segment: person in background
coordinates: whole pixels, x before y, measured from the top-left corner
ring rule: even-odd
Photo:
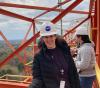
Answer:
[[[94,44],[90,41],[88,33],[88,30],[83,27],[82,27],[78,29],[77,29],[75,33],[75,37],[76,41],[79,46],[78,48],[76,60],[75,59],[76,66],[79,72],[80,81],[81,85],[81,88],[92,88],[93,81],[94,81],[96,77],[95,74],[96,76],[95,71],[95,64],[96,60],[95,53],[93,45]]]
[[[68,45],[65,40],[60,37],[57,36],[57,30],[55,30],[55,25],[49,22],[44,24],[43,25],[40,31],[41,41],[40,39],[39,46],[37,46],[41,49],[40,50],[34,57],[33,66],[32,70],[33,72],[32,76],[33,74],[33,80],[30,86],[28,87],[31,88],[80,88],[80,83],[79,78],[76,67],[71,55],[69,46]]]

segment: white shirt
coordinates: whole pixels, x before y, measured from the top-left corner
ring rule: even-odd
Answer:
[[[95,66],[96,59],[95,56],[95,52],[93,47],[91,43],[86,43],[82,44],[78,50],[78,52],[77,57],[75,62],[77,69],[78,69],[82,72],[79,73],[79,76],[84,77],[94,76],[95,74],[95,68],[94,70]]]

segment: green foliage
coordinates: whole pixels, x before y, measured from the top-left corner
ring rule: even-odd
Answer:
[[[2,76],[6,74],[13,74],[11,75],[15,74],[18,75],[19,74],[23,74],[24,72],[23,73],[24,69],[24,65],[19,59],[17,56],[15,56],[5,65],[3,66],[5,67],[0,68],[0,76]],[[0,41],[0,62],[2,62],[8,55],[9,57],[9,53],[10,55],[13,51],[8,47],[4,41]],[[17,49],[19,46],[21,42],[19,41],[20,42],[16,41],[10,41],[10,42],[14,47],[15,48]],[[27,60],[26,62],[28,62],[32,60],[32,54],[31,57],[28,53]],[[20,52],[19,55],[23,58],[24,58],[24,50]],[[25,49],[29,52],[32,52],[32,47],[28,47]]]

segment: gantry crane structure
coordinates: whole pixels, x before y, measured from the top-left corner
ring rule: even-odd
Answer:
[[[51,22],[55,24],[61,20],[64,16],[68,15],[68,13],[83,14],[87,15],[87,17],[85,18],[80,22],[73,27],[65,33],[61,36],[63,36],[65,40],[71,44],[72,44],[74,40],[68,40],[69,35],[74,33],[75,29],[80,26],[88,20],[90,20],[91,25],[90,30],[91,38],[94,42],[96,46],[95,50],[96,52],[96,69],[97,81],[94,82],[93,88],[99,88],[100,86],[100,24],[100,9],[99,11],[100,5],[100,1],[98,0],[89,0],[89,11],[84,11],[72,10],[76,7],[85,0],[74,0],[70,5],[63,9],[58,7],[62,6],[67,3],[71,1],[72,0],[63,0],[63,2],[60,2],[56,5],[52,7],[51,7],[33,6],[17,4],[4,2],[0,2],[0,6],[5,7],[17,8],[28,9],[30,9],[40,10],[45,11],[37,15],[33,18],[30,18],[13,12],[6,10],[2,8],[0,8],[0,14],[8,16],[22,20],[26,21],[31,23],[31,25],[28,30],[23,40],[22,41],[21,45],[16,49],[13,47],[1,31],[0,30],[0,35],[4,40],[9,47],[10,47],[13,52],[2,61],[0,63],[0,68],[6,64],[16,55],[19,59],[19,61],[26,65],[25,66],[26,70],[30,70],[27,63],[22,58],[19,54],[19,52],[20,52],[27,47],[33,42],[34,43],[33,48],[33,52],[31,53],[35,54],[34,53],[37,49],[36,40],[39,36],[39,32],[40,31],[36,32],[36,24],[37,20],[39,17],[44,15],[48,13],[49,12],[59,12],[59,14],[50,20]],[[32,77],[31,76],[27,76],[9,75],[4,75],[6,76],[0,77],[0,88],[28,88],[28,86],[31,82],[32,81]],[[1,78],[8,78],[11,77],[17,77],[21,79],[21,81],[10,80],[6,79],[6,80]],[[33,30],[33,36],[28,40],[27,41],[27,37],[31,29]],[[40,1],[41,3],[41,0]]]

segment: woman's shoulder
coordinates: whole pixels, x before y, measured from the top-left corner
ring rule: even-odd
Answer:
[[[40,60],[43,56],[42,57],[42,52],[40,51],[34,55],[34,59],[36,59]]]
[[[82,45],[82,47],[79,47],[83,50],[90,50],[94,49],[94,48],[91,43],[84,43],[86,44]]]

